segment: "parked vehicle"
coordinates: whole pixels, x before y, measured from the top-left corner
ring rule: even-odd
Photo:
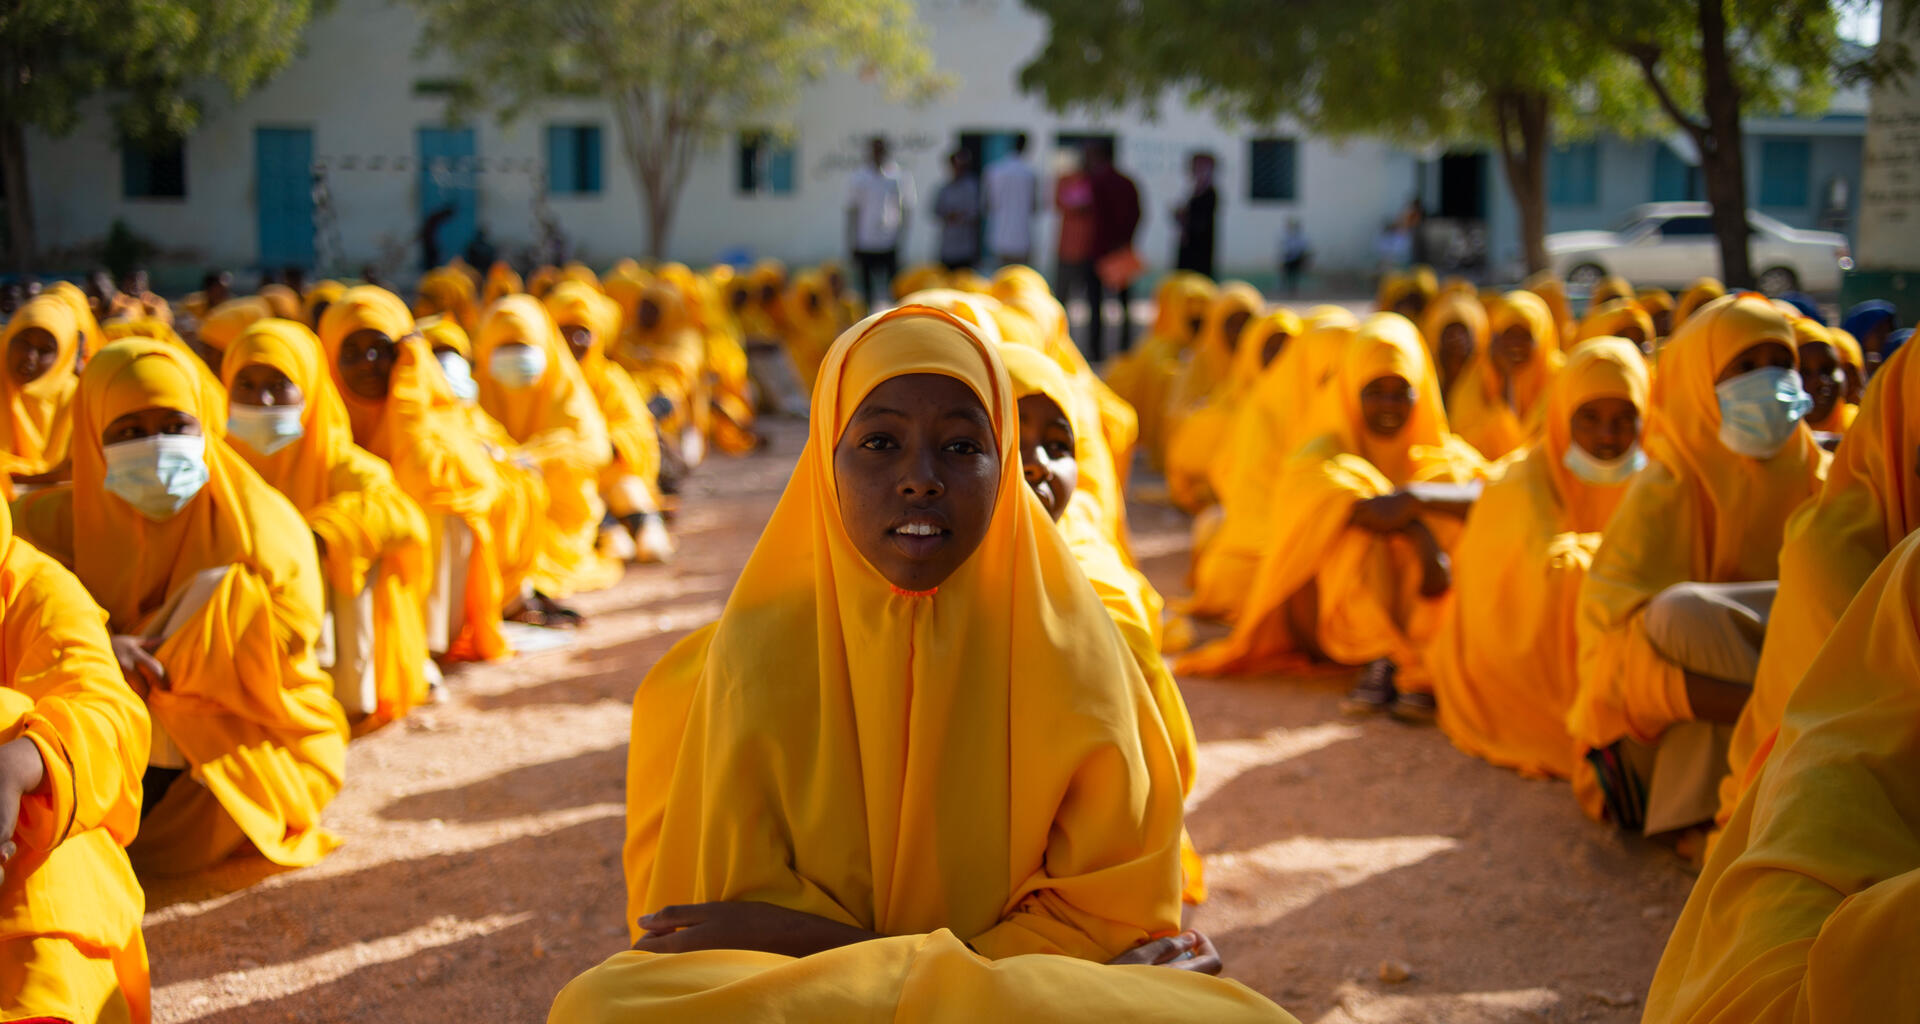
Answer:
[[[1609,231],[1575,231],[1550,234],[1545,241],[1553,271],[1567,281],[1571,292],[1585,295],[1603,276],[1619,274],[1639,286],[1681,288],[1703,275],[1722,276],[1719,249],[1708,204],[1691,202],[1670,202],[1637,206],[1617,229]],[[1760,290],[1771,296],[1788,292],[1833,293],[1839,291],[1842,272],[1853,267],[1846,236],[1834,232],[1797,230],[1761,213],[1748,210],[1751,258]]]

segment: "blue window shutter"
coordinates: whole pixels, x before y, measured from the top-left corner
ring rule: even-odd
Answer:
[[[768,156],[766,176],[769,191],[775,194],[788,195],[795,191],[794,173],[795,157],[795,149],[791,144],[775,142],[770,148]]]
[[[565,126],[551,125],[547,129],[547,171],[548,193],[553,194],[567,194],[575,191],[576,177],[576,154],[574,149],[571,129]]]
[[[1760,202],[1762,206],[1793,208],[1806,208],[1811,203],[1811,143],[1805,140],[1776,139],[1764,141],[1762,145]]]
[[[1689,165],[1666,144],[1657,141],[1654,145],[1653,186],[1650,198],[1654,202],[1673,201],[1694,201],[1700,198],[1699,170]]]
[[[130,143],[123,140],[121,147],[123,182],[123,197],[128,198],[141,198],[150,194],[149,172],[150,164],[146,154]]]
[[[1548,193],[1550,204],[1566,206],[1590,206],[1598,203],[1598,147],[1596,143],[1584,142],[1556,148],[1550,152],[1548,163]]]

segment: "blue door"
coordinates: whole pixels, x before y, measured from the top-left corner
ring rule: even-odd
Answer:
[[[276,269],[288,266],[312,268],[315,260],[311,166],[313,153],[312,132],[306,129],[256,128],[256,181],[259,259],[263,268]]]
[[[418,134],[420,165],[420,222],[423,227],[432,219],[437,219],[438,262],[443,263],[462,253],[476,232],[479,175],[474,131],[469,128],[421,128]]]

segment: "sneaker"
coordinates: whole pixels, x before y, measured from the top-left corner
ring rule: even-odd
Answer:
[[[1378,713],[1390,710],[1395,704],[1398,695],[1394,682],[1397,667],[1388,659],[1379,659],[1364,666],[1355,686],[1343,700],[1341,707],[1344,712],[1357,715]]]
[[[1420,724],[1430,723],[1437,718],[1437,704],[1433,695],[1429,693],[1402,692],[1398,694],[1391,710],[1395,718],[1411,723]]]

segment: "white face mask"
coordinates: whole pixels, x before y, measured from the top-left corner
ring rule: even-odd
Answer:
[[[546,354],[544,350],[533,346],[521,344],[510,344],[495,348],[489,358],[488,370],[493,379],[510,390],[521,390],[532,386],[540,380],[546,370]]]
[[[156,522],[167,520],[178,514],[208,482],[209,475],[205,460],[205,439],[202,435],[158,434],[105,446],[103,451],[106,468],[104,484],[108,491],[130,504],[145,517]]]
[[[1647,458],[1637,442],[1619,457],[1607,460],[1598,459],[1586,450],[1577,441],[1569,444],[1562,461],[1565,468],[1581,481],[1594,486],[1613,486],[1623,484],[1647,464]]]
[[[442,368],[443,373],[456,397],[465,402],[472,402],[478,398],[478,384],[473,377],[468,362],[456,352],[444,351],[436,355],[436,360]]]
[[[1716,384],[1716,393],[1721,415],[1718,438],[1729,451],[1752,458],[1767,459],[1779,453],[1793,436],[1801,420],[1812,408],[1812,398],[1805,392],[1798,371],[1779,367],[1763,367]]]
[[[272,455],[303,436],[302,416],[304,411],[304,404],[281,406],[257,406],[235,403],[230,408],[228,426],[229,434],[260,455]]]

